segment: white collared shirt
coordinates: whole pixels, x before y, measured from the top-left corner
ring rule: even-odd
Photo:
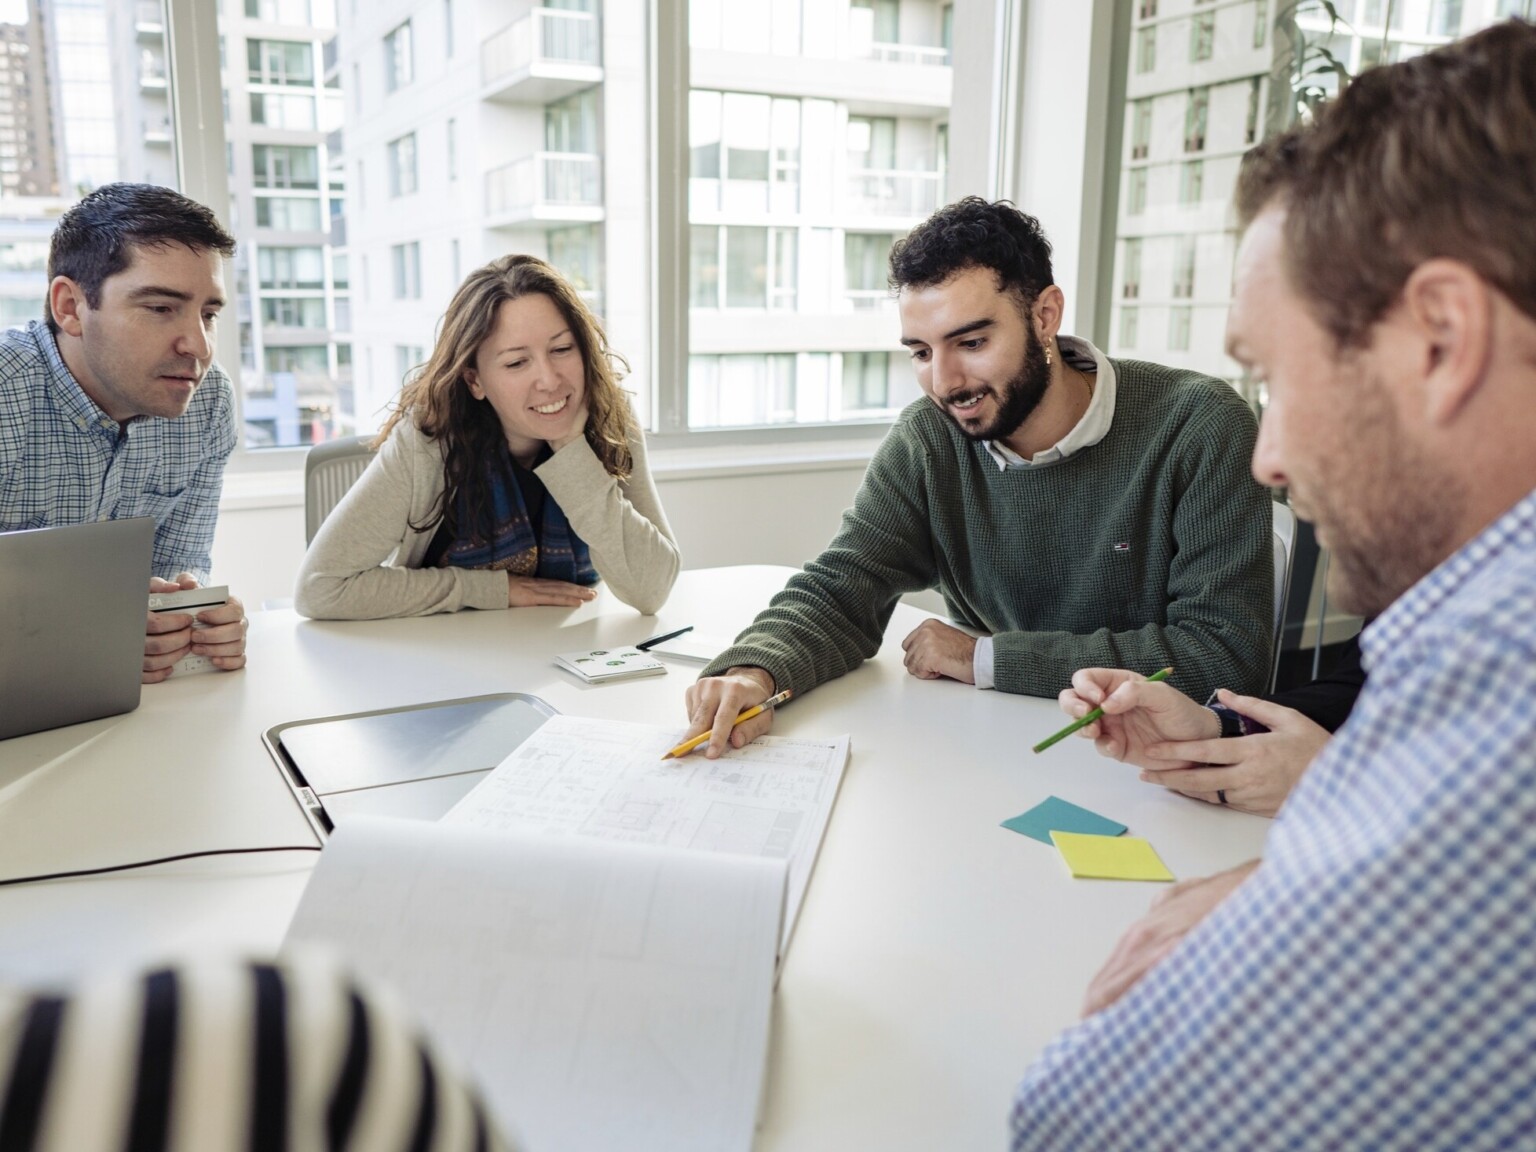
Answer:
[[[1096,377],[1089,406],[1076,424],[1055,444],[1026,460],[999,441],[986,441],[984,448],[1000,469],[1027,468],[1056,463],[1102,440],[1111,427],[1116,404],[1116,379],[1114,369],[1107,357],[1087,340],[1068,336],[1058,336],[1057,341],[1064,363],[1068,366]],[[994,688],[994,654],[991,636],[978,637],[973,656],[973,676],[977,689]]]

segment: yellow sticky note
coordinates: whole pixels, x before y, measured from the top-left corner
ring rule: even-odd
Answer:
[[[1135,837],[1091,835],[1052,830],[1050,836],[1074,877],[1156,881],[1173,881],[1173,877],[1147,840]]]

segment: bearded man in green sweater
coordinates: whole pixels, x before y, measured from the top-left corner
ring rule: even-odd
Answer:
[[[687,692],[691,734],[712,731],[705,755],[713,757],[768,730],[773,710],[731,729],[738,712],[785,688],[802,693],[874,656],[901,595],[937,587],[955,621],[984,634],[980,639],[938,620],[926,621],[903,640],[907,671],[921,678],[947,677],[1007,692],[1055,697],[1080,667],[1125,667],[1148,674],[1172,664],[1174,685],[1201,701],[1217,686],[1251,694],[1265,688],[1272,644],[1273,580],[1270,497],[1248,471],[1258,430],[1252,413],[1227,383],[1199,374],[1132,360],[1111,360],[1086,341],[1059,334],[1065,298],[1053,281],[1049,244],[1036,220],[1009,204],[970,197],[942,209],[894,247],[889,261],[903,332],[925,397],[906,407],[879,448],[835,540],[787,586]]]

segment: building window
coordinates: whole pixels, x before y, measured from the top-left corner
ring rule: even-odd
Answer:
[[[456,118],[449,118],[446,123],[445,141],[446,153],[446,171],[448,182],[456,182],[458,178]]]
[[[1190,58],[1193,63],[1211,59],[1214,50],[1216,13],[1212,12],[1197,14],[1191,24]]]
[[[1177,306],[1170,309],[1170,321],[1168,345],[1169,349],[1175,351],[1188,351],[1191,345],[1192,308],[1188,306]]]
[[[1156,50],[1157,30],[1156,26],[1141,27],[1137,32],[1136,71],[1141,74],[1150,73],[1156,69]]]
[[[1263,48],[1266,42],[1269,21],[1268,6],[1268,0],[1255,0],[1254,9],[1254,19],[1252,44],[1255,49]]]
[[[1139,297],[1139,284],[1141,265],[1141,249],[1142,241],[1137,237],[1124,240],[1123,260],[1122,298],[1133,299]]]
[[[384,37],[384,68],[386,93],[391,93],[410,83],[413,78],[413,52],[411,23],[408,19]]]
[[[1261,94],[1262,78],[1258,76],[1253,76],[1250,81],[1245,127],[1245,143],[1249,145],[1256,143],[1258,133],[1261,108]]]
[[[1135,101],[1132,107],[1132,146],[1131,159],[1136,160],[1147,159],[1149,152],[1153,110],[1151,98]]]
[[[842,357],[841,405],[844,416],[885,414],[895,407],[897,387],[894,382],[905,372],[910,379],[910,371],[890,352],[843,352]]]
[[[395,359],[396,375],[402,384],[406,383],[407,378],[417,369],[425,364],[426,358],[424,347],[415,345],[395,345]]]
[[[1187,98],[1184,139],[1184,152],[1199,152],[1204,150],[1208,123],[1210,87],[1189,90]]]
[[[346,290],[349,286],[349,257],[343,253],[333,253],[332,262],[332,277],[334,287],[338,290]]]
[[[887,233],[847,233],[844,239],[845,288],[850,305],[856,310],[878,308],[892,302],[888,281],[888,263],[890,251],[897,236]]]
[[[414,194],[418,189],[415,133],[410,133],[388,143],[387,150],[390,196],[397,197]]]
[[[419,241],[391,246],[393,297],[397,299],[421,299],[420,249]]]
[[[248,82],[252,84],[313,86],[315,81],[314,48],[309,42],[253,39],[247,41]]]
[[[1191,299],[1194,294],[1196,262],[1196,235],[1185,235],[1177,238],[1175,262],[1171,295],[1176,299]]]
[[[284,327],[322,330],[326,328],[325,301],[320,297],[262,297],[261,302],[263,324]]]
[[[768,303],[768,244],[769,228],[733,226],[724,229],[725,272],[723,306],[733,308],[765,308]]]
[[[1156,17],[1158,9],[1158,0],[1141,0],[1138,11],[1140,19],[1145,20],[1152,19]]]
[[[279,23],[299,25],[309,25],[312,21],[310,6],[310,0],[245,0],[245,11],[247,18],[270,23]]]
[[[1430,28],[1432,34],[1444,37],[1453,37],[1459,35],[1462,18],[1462,0],[1435,0],[1431,11]]]
[[[256,196],[255,201],[257,227],[288,231],[317,231],[321,229],[320,204],[318,198],[306,197],[278,197]]]
[[[316,104],[313,95],[254,93],[250,94],[250,117],[253,124],[289,130],[312,131],[316,130]]]
[[[552,229],[547,233],[549,260],[587,300],[590,307],[600,304],[597,295],[601,289],[601,249],[600,228],[594,224],[575,227]]]
[[[1135,348],[1138,334],[1138,327],[1139,309],[1135,307],[1122,307],[1120,315],[1118,342],[1120,350],[1131,350]]]
[[[450,59],[455,55],[454,7],[453,0],[444,0],[443,6],[444,20],[445,54]]]
[[[462,277],[461,266],[460,241],[456,238],[450,241],[450,270],[452,283],[456,286],[460,283]]]
[[[259,287],[264,290],[277,289],[324,289],[324,264],[323,249],[319,247],[276,247],[264,246],[258,249],[257,259]]]
[[[260,188],[278,188],[316,190],[319,186],[319,161],[318,148],[313,146],[263,145],[253,145],[254,184]]]
[[[688,404],[690,428],[737,427],[789,423],[797,420],[797,355],[787,354],[742,354],[691,356],[689,360],[689,381]],[[824,354],[820,356],[804,355],[807,362],[813,362],[825,372],[829,358]]]
[[[1127,211],[1129,215],[1140,215],[1145,211],[1148,191],[1148,171],[1145,166],[1128,170],[1128,179]]]
[[[1180,179],[1180,203],[1186,205],[1198,204],[1203,198],[1204,160],[1185,161],[1181,166]]]

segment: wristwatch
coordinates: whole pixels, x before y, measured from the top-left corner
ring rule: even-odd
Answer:
[[[1219,703],[1209,703],[1205,705],[1216,714],[1220,724],[1220,734],[1222,738],[1240,737],[1248,734],[1245,725],[1245,718],[1239,713],[1227,706]]]

